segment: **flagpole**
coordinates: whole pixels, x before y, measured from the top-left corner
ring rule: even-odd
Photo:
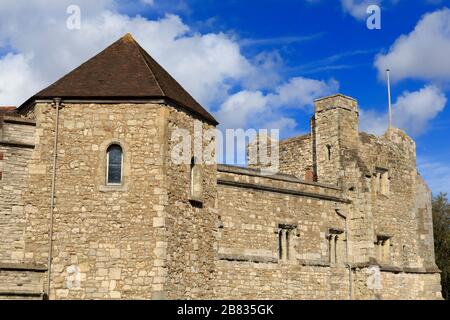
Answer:
[[[391,95],[390,78],[390,69],[388,69],[386,70],[387,76],[388,94],[389,112],[389,129],[393,128],[392,127],[392,112]]]

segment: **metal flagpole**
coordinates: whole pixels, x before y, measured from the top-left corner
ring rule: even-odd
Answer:
[[[388,94],[389,112],[389,129],[393,128],[392,127],[392,111],[391,96],[390,79],[390,69],[387,69],[386,71],[387,75],[388,89]]]

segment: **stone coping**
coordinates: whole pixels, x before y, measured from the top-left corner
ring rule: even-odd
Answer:
[[[441,273],[440,269],[432,268],[403,268],[391,266],[382,266],[366,263],[361,263],[356,265],[352,265],[352,270],[356,271],[374,266],[379,266],[381,272],[400,273],[426,274],[430,274]],[[225,261],[236,262],[244,262],[263,263],[267,263],[278,264],[279,260],[277,258],[269,257],[246,255],[222,254],[218,254],[219,260]],[[328,261],[312,260],[308,260],[298,259],[298,265],[303,266],[320,267],[331,268],[332,266]],[[296,265],[294,262],[290,265]]]
[[[300,265],[304,266],[308,266],[325,267],[331,267],[331,266],[330,262],[326,261],[314,260],[310,260],[298,259]]]
[[[12,297],[13,296],[18,297],[16,296],[23,297],[44,297],[44,293],[43,292],[29,291],[0,291],[0,296]]]
[[[41,272],[46,272],[48,268],[44,265],[37,264],[19,263],[0,263],[0,271],[20,271]]]
[[[399,273],[403,273],[424,274],[432,274],[441,273],[441,271],[437,267],[423,268],[400,267],[370,263],[359,263],[351,266],[353,270],[369,268],[369,267],[378,266],[382,272]]]
[[[29,149],[34,149],[35,147],[35,145],[22,143],[18,142],[12,142],[0,141],[0,146],[13,147]]]
[[[219,254],[219,260],[231,261],[240,262],[244,262],[265,263],[278,263],[278,259],[277,258],[269,257],[258,256],[246,255],[224,254]]]
[[[36,126],[36,121],[30,119],[26,119],[18,116],[3,116],[3,122],[7,123],[16,124],[20,124],[32,126]]]
[[[219,260],[229,261],[234,262],[245,262],[262,263],[266,263],[277,264],[280,262],[278,258],[263,256],[246,255],[228,254],[219,254]],[[290,263],[285,263],[292,265],[308,266],[319,267],[331,267],[330,263],[326,261],[322,261],[308,260],[297,259],[297,263],[294,261]]]
[[[314,100],[314,102],[316,102],[320,101],[337,97],[340,97],[355,101],[358,101],[355,98],[339,93],[335,94],[334,94],[319,98]]]
[[[309,139],[311,138],[311,134],[309,133],[307,134],[300,135],[293,137],[292,137],[282,140],[279,141],[280,144],[287,144],[292,142],[296,142]]]
[[[285,174],[263,175],[260,169],[249,168],[222,164],[218,164],[216,169],[220,172],[231,173],[237,174],[257,177],[281,181],[297,183],[311,186],[315,186],[341,191],[341,188],[336,186],[315,182],[310,182],[303,180],[301,180],[294,176]]]
[[[256,190],[286,194],[307,197],[317,199],[337,202],[344,203],[351,203],[351,201],[338,197],[323,194],[307,192],[289,189],[279,188],[260,184],[239,182],[230,180],[222,179],[217,180],[218,185],[232,186],[242,188],[254,189]]]

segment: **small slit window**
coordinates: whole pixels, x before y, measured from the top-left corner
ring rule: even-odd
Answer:
[[[381,168],[376,168],[376,172],[374,174],[374,182],[375,186],[374,187],[376,192],[386,196],[389,196],[390,192],[390,183],[389,170]]]
[[[375,247],[377,259],[379,263],[385,264],[389,264],[390,260],[390,255],[391,239],[389,236],[381,235],[377,235],[377,239],[375,243]]]
[[[107,184],[112,185],[118,185],[122,184],[122,173],[123,155],[123,151],[120,145],[115,144],[110,146],[107,150]]]
[[[331,145],[327,145],[326,148],[327,146],[327,153],[328,161],[331,161],[332,153],[332,149]]]
[[[190,173],[190,193],[191,199],[193,199],[200,200],[202,196],[202,175],[200,166],[197,164],[197,160],[194,156],[191,160]]]

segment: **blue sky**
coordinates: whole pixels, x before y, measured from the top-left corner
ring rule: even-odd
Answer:
[[[30,95],[54,81],[125,33],[131,31],[138,41],[201,102],[211,110],[222,124],[222,128],[279,127],[283,137],[307,132],[314,98],[338,91],[358,99],[361,110],[361,129],[380,134],[386,125],[387,99],[386,84],[381,72],[387,65],[392,69],[393,83],[394,123],[416,139],[419,168],[435,192],[450,192],[450,148],[447,140],[450,136],[450,112],[447,98],[450,92],[450,2],[443,0],[373,0],[295,0],[226,1],[198,0],[154,0],[118,1],[112,0],[86,1],[22,1],[2,0],[0,7],[0,105],[19,104]],[[370,3],[381,6],[381,30],[368,30],[365,9]],[[81,29],[66,30],[67,8],[72,3],[81,8]],[[26,27],[20,22],[28,21]]]

